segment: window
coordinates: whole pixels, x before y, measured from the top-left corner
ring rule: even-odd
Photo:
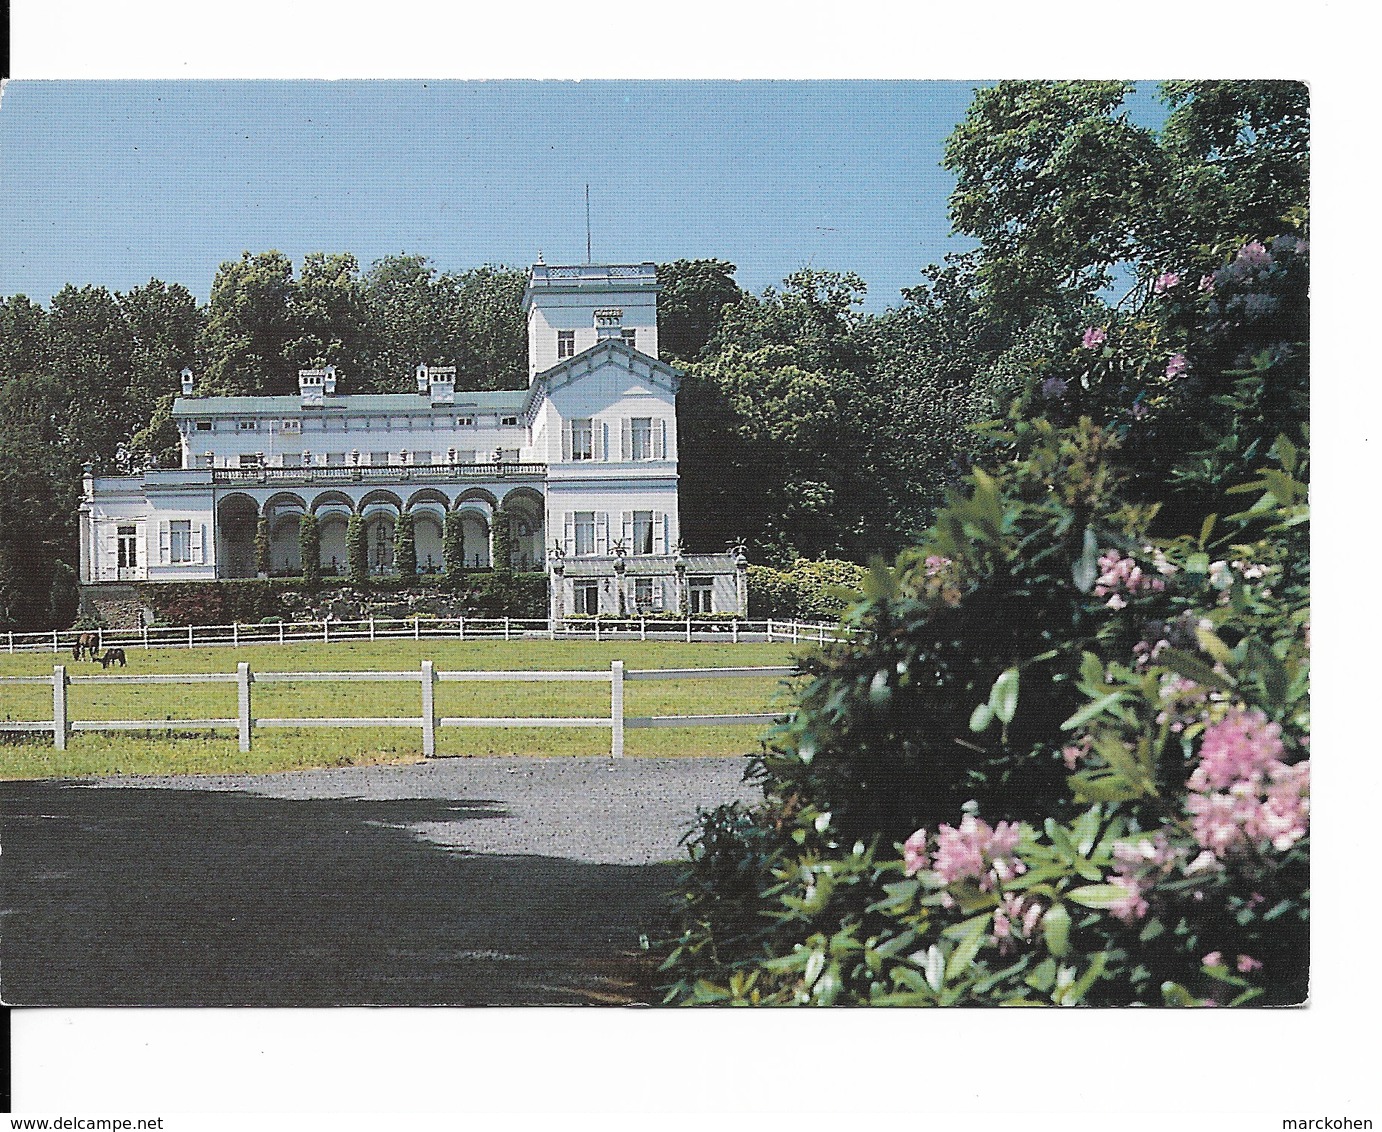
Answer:
[[[576,512],[574,515],[575,555],[593,555],[595,551],[595,512]]]
[[[557,334],[557,356],[559,360],[575,356],[575,330],[559,330]]]
[[[191,520],[175,520],[170,523],[170,562],[175,563],[188,563],[192,562],[191,547]]]
[[[212,453],[207,453],[194,456],[194,467],[203,469],[214,467],[214,458]]]
[[[648,610],[654,608],[654,579],[650,577],[634,577],[634,599],[636,607],[641,611]]]
[[[122,525],[117,528],[117,538],[118,568],[122,570],[133,568],[137,565],[137,531],[134,525]]]
[[[571,423],[571,460],[592,460],[594,456],[592,419],[575,419]]]
[[[505,416],[500,418],[500,426],[517,426],[519,421],[517,416]]]
[[[370,453],[370,464],[373,466],[385,466],[390,464],[390,453],[376,451]]]
[[[243,419],[238,421],[238,430],[242,432],[257,431],[258,427],[258,421],[251,419]]]
[[[620,337],[624,344],[632,348],[636,348],[636,331],[633,329],[622,329],[620,332]]]
[[[694,614],[707,614],[713,612],[713,586],[711,577],[692,577],[688,580],[689,594],[689,613]]]
[[[632,554],[653,554],[653,530],[654,524],[652,511],[634,511],[632,515]]]
[[[295,467],[300,467],[304,465],[303,453],[298,452],[285,452],[281,454],[281,465],[286,468]]]
[[[264,458],[262,453],[249,453],[239,455],[238,460],[238,464],[240,468],[259,468],[264,466]]]
[[[599,613],[599,583],[594,581],[579,581],[574,584],[574,612],[578,614],[595,615]]]
[[[505,448],[500,450],[501,454],[501,461],[507,463],[515,463],[519,461],[520,449],[509,449]]]
[[[281,424],[281,429],[283,433],[301,433],[301,421],[298,419],[284,419]]]
[[[477,462],[477,454],[476,450],[458,450],[456,453],[456,462],[462,464],[473,464]]]
[[[651,418],[633,418],[630,422],[630,444],[629,459],[637,461],[653,459],[653,434]]]
[[[456,418],[457,427],[473,427],[475,422],[473,416],[463,416]]]
[[[195,427],[196,431],[212,431],[213,427],[213,422],[209,420],[200,420],[196,422]]]
[[[413,456],[413,461],[414,465],[431,465],[433,462],[433,454],[429,451],[414,451]]]
[[[327,452],[326,461],[327,466],[344,466],[346,462],[346,457],[344,452]]]

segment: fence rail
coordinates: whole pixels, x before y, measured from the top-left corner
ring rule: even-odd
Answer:
[[[630,618],[584,620],[580,619],[459,618],[375,618],[347,621],[336,620],[121,629],[71,630],[40,633],[5,633],[0,636],[0,647],[11,653],[31,652],[74,653],[82,636],[93,637],[96,650],[168,647],[239,647],[258,644],[406,639],[421,640],[559,640],[711,640],[738,643],[806,642],[822,644],[854,635],[859,630],[833,623],[770,620],[734,620]]]
[[[255,728],[316,728],[393,727],[422,729],[424,757],[435,757],[437,727],[563,727],[611,729],[610,757],[623,758],[625,729],[763,724],[785,717],[780,713],[754,713],[629,717],[625,715],[624,684],[626,680],[789,677],[799,674],[796,668],[783,666],[625,670],[623,660],[612,661],[608,671],[439,671],[430,660],[422,660],[419,671],[279,672],[254,673],[248,661],[238,662],[236,673],[71,676],[64,665],[55,665],[51,676],[0,677],[0,689],[9,684],[51,684],[53,695],[52,719],[22,721],[0,720],[0,732],[52,732],[55,749],[64,750],[71,732],[82,731],[236,730],[241,752],[250,751]],[[435,683],[449,681],[506,682],[594,682],[611,684],[609,716],[553,717],[437,716],[434,695]],[[71,720],[67,703],[67,688],[74,684],[108,684],[147,685],[225,683],[237,684],[237,714],[234,718]],[[420,685],[420,716],[354,717],[255,717],[251,687],[256,683],[296,683],[301,682],[408,682]]]

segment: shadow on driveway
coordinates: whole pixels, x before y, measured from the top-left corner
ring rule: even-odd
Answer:
[[[236,791],[88,787],[80,783],[45,781],[0,783],[3,844],[0,892],[0,989],[8,1005],[95,1006],[257,1006],[559,1004],[647,1001],[646,968],[636,957],[639,933],[664,931],[661,895],[673,885],[673,866],[587,864],[549,856],[464,854],[418,838],[408,827],[421,823],[486,821],[507,814],[502,803],[485,799],[277,799]]]

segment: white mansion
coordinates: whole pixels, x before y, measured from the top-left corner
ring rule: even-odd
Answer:
[[[394,519],[405,510],[413,516],[419,573],[442,572],[444,515],[459,514],[467,569],[490,568],[495,517],[508,516],[513,568],[549,571],[552,613],[746,612],[743,555],[682,555],[679,536],[676,409],[679,372],[658,360],[655,266],[635,265],[533,266],[523,302],[528,326],[529,386],[524,390],[485,392],[456,390],[454,368],[417,367],[417,393],[370,395],[344,393],[334,368],[300,371],[298,396],[197,396],[189,369],[172,411],[181,439],[181,467],[128,476],[86,475],[80,515],[80,574],[83,585],[255,577],[255,536],[260,518],[268,521],[270,573],[301,575],[298,522],[308,512],[318,518],[322,573],[347,575],[346,528],[352,513],[361,516],[371,572],[394,572]]]

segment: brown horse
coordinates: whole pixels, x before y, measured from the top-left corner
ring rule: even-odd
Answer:
[[[99,634],[92,632],[83,632],[77,638],[72,650],[73,660],[81,660],[84,655],[95,662],[99,657]]]

